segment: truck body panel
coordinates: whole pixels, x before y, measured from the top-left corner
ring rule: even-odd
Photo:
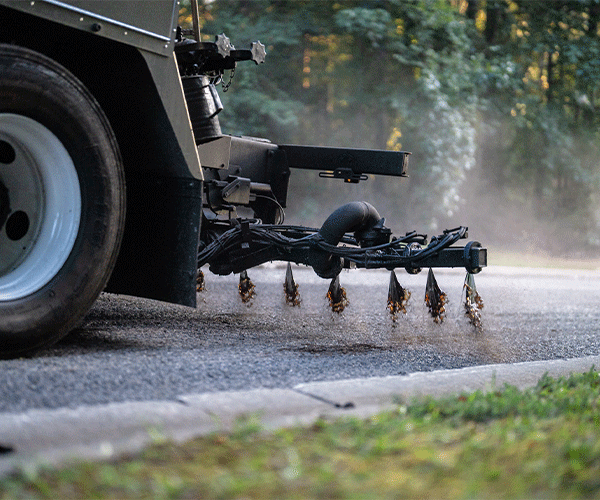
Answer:
[[[145,0],[120,0],[116,2],[92,0],[37,0],[33,1],[13,0],[1,0],[0,4],[38,17],[80,30],[91,33],[156,53],[168,55],[172,53],[177,19],[177,1],[169,0],[153,0],[149,10],[149,2]],[[147,14],[150,9],[153,15]]]
[[[117,137],[124,165],[127,190],[127,220],[120,254],[108,288],[113,291],[188,305],[195,305],[194,276],[190,276],[189,265],[195,260],[199,232],[203,175],[192,131],[173,49],[177,2],[172,0],[152,1],[152,16],[148,15],[147,2],[132,0],[75,2],[0,0],[0,43],[11,43],[27,47],[44,54],[63,65],[84,83],[98,101],[108,118]],[[187,183],[197,186],[196,204],[179,214],[172,213],[173,200],[189,190]],[[183,226],[192,229],[184,236],[172,236],[175,219],[180,219]],[[156,273],[154,283],[150,286],[145,275],[151,266],[172,271]],[[157,246],[153,241],[157,235],[169,235]],[[95,22],[103,26],[99,31],[92,30]]]

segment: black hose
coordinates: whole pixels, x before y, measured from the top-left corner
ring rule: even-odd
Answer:
[[[354,232],[361,232],[374,226],[381,218],[376,209],[370,204],[366,202],[351,202],[335,210],[326,220],[321,227],[318,233],[326,242],[333,245],[337,245],[341,240],[345,233]]]
[[[346,233],[351,232],[360,233],[372,228],[381,218],[378,212],[373,206],[366,202],[351,202],[335,210],[326,220],[318,232],[318,237],[322,240],[331,245],[337,245],[342,239]],[[342,270],[342,259],[334,256],[315,247],[310,252],[310,264],[318,275],[323,278],[328,279],[336,277]]]
[[[411,243],[424,243],[426,236],[412,232],[401,238],[382,244],[360,248],[362,237],[381,222],[377,212],[369,203],[353,202],[340,208],[333,213],[318,230],[301,226],[279,226],[251,223],[244,227],[239,224],[219,224],[217,229],[205,232],[205,238],[198,252],[198,267],[210,262],[212,273],[227,274],[272,260],[284,260],[312,266],[320,277],[331,279],[338,275],[343,266],[353,263],[362,268],[382,268],[393,269],[399,267],[414,269],[431,266],[430,258],[434,258],[467,234],[467,227],[444,231],[442,235],[433,237],[430,244],[422,249],[419,244],[414,249]],[[471,248],[481,246],[475,242],[465,246],[462,261],[455,265],[465,265],[469,271]],[[470,272],[478,272],[478,268]]]

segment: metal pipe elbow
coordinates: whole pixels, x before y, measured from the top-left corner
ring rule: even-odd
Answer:
[[[363,232],[373,227],[373,226],[382,219],[376,209],[369,203],[363,201],[361,202],[352,202],[342,206],[333,212],[325,221],[318,232],[318,235],[327,243],[331,245],[337,245],[346,233],[351,232],[358,233]],[[319,277],[330,279],[335,277],[341,272],[342,266],[342,259],[317,249],[314,249],[311,253],[311,265]]]

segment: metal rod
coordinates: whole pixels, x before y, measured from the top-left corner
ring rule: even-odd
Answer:
[[[193,27],[193,31],[194,39],[199,42],[201,41],[200,38],[199,15],[199,9],[197,0],[191,0],[191,11]]]

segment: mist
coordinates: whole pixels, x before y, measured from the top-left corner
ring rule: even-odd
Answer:
[[[363,200],[373,204],[396,235],[414,230],[432,236],[459,225],[469,226],[469,237],[500,253],[515,253],[517,263],[528,255],[551,258],[596,259],[600,251],[600,109],[598,54],[600,50],[600,11],[594,2],[483,2],[472,0],[457,2],[368,2],[358,1],[246,2],[219,0],[204,3],[201,13],[204,34],[226,32],[236,45],[260,38],[267,48],[265,65],[239,68],[230,91],[221,95],[225,109],[220,116],[224,132],[262,137],[282,143],[411,151],[408,179],[373,177],[356,185],[318,177],[318,172],[292,171],[285,222],[318,227],[332,211],[348,201]]]
[[[292,170],[286,214],[286,223],[319,227],[336,208],[350,201],[366,201],[375,206],[394,235],[402,235],[412,230],[434,236],[446,229],[461,225],[469,227],[469,239],[480,241],[484,246],[497,251],[515,255],[509,261],[526,265],[533,257],[570,259],[599,260],[600,248],[595,234],[598,229],[599,195],[580,196],[575,202],[576,206],[590,206],[591,217],[586,218],[578,209],[553,217],[546,213],[544,204],[536,200],[532,184],[498,186],[483,165],[478,165],[467,173],[460,186],[457,208],[451,215],[440,216],[434,200],[429,200],[430,208],[422,203],[415,204],[411,191],[411,175],[413,170],[421,168],[419,156],[412,154],[409,161],[408,178],[369,176],[368,180],[353,185],[340,180],[319,178],[317,172]],[[490,252],[490,262],[494,264],[494,253]],[[524,258],[519,262],[518,254]]]

